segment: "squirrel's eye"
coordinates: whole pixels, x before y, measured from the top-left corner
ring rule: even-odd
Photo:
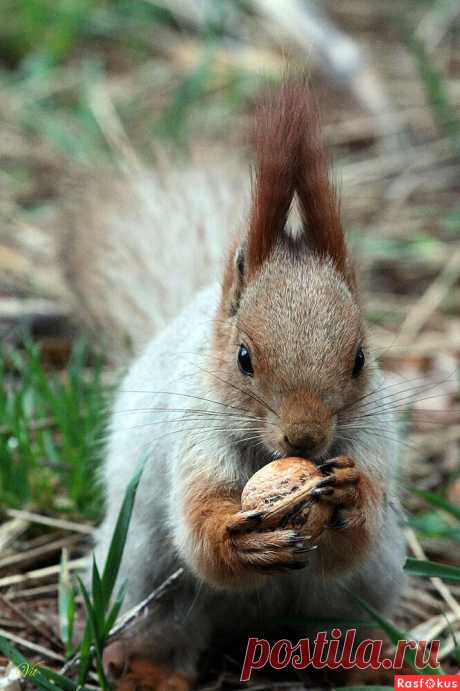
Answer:
[[[240,370],[244,375],[248,376],[252,376],[254,372],[249,351],[244,345],[240,345],[238,353],[238,365]]]
[[[353,369],[352,374],[353,377],[357,377],[360,373],[364,366],[365,362],[365,358],[364,353],[362,348],[360,347],[357,352],[355,357],[355,361]]]

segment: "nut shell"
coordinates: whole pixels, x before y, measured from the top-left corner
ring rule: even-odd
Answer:
[[[264,466],[250,478],[243,490],[241,499],[243,511],[268,511],[283,508],[283,514],[282,527],[291,528],[302,534],[311,536],[313,542],[317,540],[325,527],[329,522],[332,514],[332,507],[324,502],[308,501],[308,492],[316,486],[320,480],[324,478],[314,462],[303,458],[295,457],[289,457],[274,461]],[[289,512],[297,508],[300,502],[305,502],[304,507],[289,516]]]
[[[267,509],[297,492],[308,484],[313,487],[318,480],[319,472],[314,462],[299,457],[287,457],[269,463],[256,472],[249,480],[243,490],[241,498],[243,511]]]

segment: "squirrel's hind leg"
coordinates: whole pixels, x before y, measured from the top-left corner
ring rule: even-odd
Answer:
[[[117,691],[188,691],[194,686],[195,678],[173,670],[165,665],[157,664],[143,654],[136,651],[136,643],[121,640],[117,640],[107,646],[104,652],[103,659],[104,670],[107,677],[113,684]]]
[[[118,691],[188,691],[195,686],[198,675],[198,665],[202,652],[209,646],[208,622],[200,608],[191,606],[189,593],[178,589],[171,597],[167,597],[147,614],[146,618],[135,624],[135,633],[131,633],[129,629],[116,640],[108,644],[103,655],[104,671]]]

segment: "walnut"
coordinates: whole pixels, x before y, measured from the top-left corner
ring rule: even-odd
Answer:
[[[266,465],[253,475],[244,487],[241,499],[243,511],[250,511],[254,510],[272,513],[280,517],[279,527],[291,528],[302,534],[311,536],[313,542],[317,541],[322,532],[330,521],[333,509],[332,505],[319,501],[310,495],[312,491],[324,477],[313,461],[297,457],[289,457],[274,461]]]

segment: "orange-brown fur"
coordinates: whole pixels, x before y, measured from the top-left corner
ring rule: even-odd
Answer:
[[[204,577],[212,582],[223,583],[230,582],[235,579],[243,581],[247,574],[243,565],[239,560],[227,529],[227,524],[237,513],[241,507],[237,492],[231,495],[223,489],[207,491],[204,489],[194,488],[186,506],[186,513],[192,536],[196,543],[197,565]]]
[[[364,474],[360,472],[357,482],[352,491],[344,503],[349,509],[348,519],[349,523],[347,529],[333,529],[323,535],[323,548],[319,553],[319,563],[318,568],[325,576],[333,570],[340,570],[344,572],[353,567],[362,560],[372,543],[377,538],[376,531],[376,518],[381,504],[385,499],[385,493],[384,488],[379,487],[378,482],[372,480]]]
[[[293,547],[290,543],[295,531],[277,529],[267,532],[270,523],[265,522],[260,526],[252,523],[241,509],[240,493],[234,493],[233,498],[224,490],[208,490],[195,488],[186,505],[187,519],[191,533],[191,539],[195,541],[194,548],[196,563],[195,567],[203,580],[219,587],[231,587],[244,588],[253,586],[263,578],[261,572],[282,569],[284,564],[294,561],[295,557]]]
[[[172,672],[167,667],[154,663],[144,656],[135,652],[136,644],[134,639],[128,648],[125,643],[115,640],[105,648],[103,656],[103,663],[105,674],[110,681],[117,682],[117,691],[152,691],[188,691],[196,680],[187,678],[184,674]]]
[[[175,673],[168,669],[154,664],[149,659],[139,658],[132,658],[129,664],[129,672],[122,679],[120,683],[117,687],[118,691],[188,691],[192,686],[194,680],[190,680],[180,673]]]

